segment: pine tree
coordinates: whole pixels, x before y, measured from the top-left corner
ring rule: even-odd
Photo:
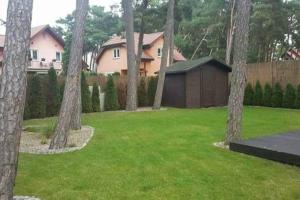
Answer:
[[[254,92],[251,84],[250,83],[248,84],[247,85],[245,89],[244,100],[244,105],[253,105],[254,96]]]
[[[157,78],[155,77],[151,77],[149,81],[148,86],[147,93],[149,106],[153,106],[155,95],[157,84]]]
[[[271,107],[272,105],[272,86],[271,88],[270,84],[267,83],[264,88],[263,104],[264,106]]]
[[[34,75],[29,85],[30,89],[29,92],[28,103],[30,115],[31,118],[44,118],[46,115],[46,101],[42,90],[41,81],[39,75]]]
[[[105,104],[104,104],[106,112],[107,111],[113,110],[117,110],[119,109],[119,105],[118,101],[117,92],[114,83],[112,75],[108,76],[108,79],[105,91]]]
[[[288,108],[294,108],[295,106],[296,93],[295,89],[291,84],[287,84],[283,99],[283,107]]]
[[[300,83],[297,88],[296,94],[295,107],[295,108],[300,109]]]
[[[90,92],[89,87],[87,83],[86,78],[84,72],[82,72],[81,77],[81,92],[82,108],[82,112],[84,113],[88,113],[92,111],[92,105]]]
[[[95,112],[100,112],[100,102],[99,91],[99,87],[97,83],[95,83],[93,84],[92,97],[92,111]]]
[[[60,95],[56,72],[54,68],[53,67],[49,69],[48,74],[48,81],[47,88],[48,86],[47,93],[47,98],[46,113],[48,117],[53,116],[58,114],[60,102]]]
[[[138,89],[138,105],[141,107],[143,107],[147,106],[147,96],[146,85],[145,78],[141,78]]]
[[[263,103],[263,91],[261,85],[259,81],[256,82],[256,83],[254,95],[254,105],[259,106],[261,106]]]
[[[282,106],[283,92],[281,87],[279,83],[276,83],[273,89],[272,102],[272,107],[280,107]]]

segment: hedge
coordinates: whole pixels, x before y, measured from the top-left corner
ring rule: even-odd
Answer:
[[[270,84],[267,83],[264,88],[263,103],[264,106],[271,107],[272,105],[272,86],[271,88]]]
[[[257,81],[256,84],[254,94],[254,105],[259,106],[263,105],[263,91],[261,85],[259,81]]]
[[[283,99],[283,107],[288,108],[293,108],[295,107],[296,93],[295,89],[291,84],[287,84]]]
[[[113,77],[114,76],[109,75],[105,91],[105,101],[104,106],[106,111],[117,110],[119,109],[119,106],[117,93],[114,82]]]
[[[280,107],[282,106],[283,92],[281,87],[279,83],[276,83],[273,89],[272,102],[272,107]]]
[[[254,93],[253,89],[251,84],[247,84],[246,89],[245,87],[244,101],[244,105],[253,105]]]
[[[93,84],[92,97],[92,111],[95,112],[100,112],[100,104],[99,91],[99,87],[97,83],[95,83]]]

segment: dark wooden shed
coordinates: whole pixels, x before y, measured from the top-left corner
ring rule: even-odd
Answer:
[[[166,73],[163,95],[162,101],[164,106],[187,108],[212,107],[215,106],[224,106],[228,104],[229,91],[228,76],[231,71],[231,67],[211,57],[206,57],[196,60],[186,61],[177,63],[167,68]]]

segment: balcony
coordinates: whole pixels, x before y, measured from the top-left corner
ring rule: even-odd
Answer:
[[[53,67],[59,74],[62,70],[62,63],[54,60],[50,62],[44,61],[36,61],[32,60],[31,62],[30,60],[30,65],[28,67],[27,71],[30,72],[35,72],[41,74],[46,74],[51,67]]]

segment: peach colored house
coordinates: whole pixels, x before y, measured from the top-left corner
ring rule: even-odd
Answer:
[[[97,67],[97,73],[110,74],[118,72],[122,75],[127,75],[127,56],[126,39],[121,36],[114,36],[105,43],[104,43],[96,59]],[[161,61],[162,51],[164,40],[163,32],[158,32],[144,35],[142,61],[140,67],[140,74],[146,76],[150,76],[155,75],[155,72],[159,71]],[[182,54],[175,47],[174,52],[174,62],[182,61],[186,60]],[[134,36],[135,40],[135,50],[137,54],[139,34],[135,32]]]
[[[34,27],[31,29],[31,33],[30,50],[29,54],[30,58],[30,64],[27,69],[28,72],[43,74],[48,72],[48,71],[52,66],[59,74],[62,70],[62,54],[64,50],[64,42],[62,38],[56,34],[56,32],[48,25],[44,25],[42,26]],[[2,71],[3,52],[5,36],[1,35],[0,36],[0,71]]]

